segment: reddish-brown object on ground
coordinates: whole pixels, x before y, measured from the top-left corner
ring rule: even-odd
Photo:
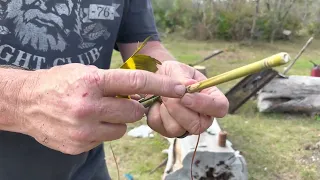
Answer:
[[[221,147],[226,147],[227,134],[228,133],[224,131],[220,131],[219,134],[218,145]]]

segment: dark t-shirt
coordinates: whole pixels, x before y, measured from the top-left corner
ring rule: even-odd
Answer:
[[[11,64],[31,69],[46,69],[58,65],[73,63],[90,64],[108,70],[113,50],[116,46],[116,42],[127,43],[141,41],[152,34],[153,39],[158,39],[150,0],[10,0],[0,2],[0,64]],[[103,145],[99,146],[91,151],[74,156],[61,153],[48,148],[40,144],[31,137],[17,133],[0,131],[0,180],[109,180],[104,154]]]

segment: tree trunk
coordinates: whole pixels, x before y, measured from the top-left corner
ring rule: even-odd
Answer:
[[[261,0],[256,0],[256,5],[254,17],[253,16],[253,21],[251,31],[250,43],[251,45],[254,37],[256,24],[256,22],[258,17],[259,11],[259,3],[260,5],[259,1]]]
[[[281,17],[280,21],[279,30],[282,30],[283,28],[284,23],[287,18],[287,17],[289,13],[296,1],[297,0],[292,0],[291,2],[285,11],[283,16]]]
[[[201,134],[200,139],[194,160],[192,171],[194,180],[210,180],[217,179],[247,180],[248,178],[246,163],[243,157],[238,152],[231,148],[232,144],[227,140],[223,142],[223,138],[219,140],[219,134],[221,130],[216,120],[215,120],[211,127],[205,132]],[[170,143],[170,146],[168,150],[168,159],[164,174],[163,175],[163,180],[191,180],[191,164],[195,146],[197,143],[198,136],[194,135],[181,139],[168,139]],[[218,145],[222,143],[222,147]]]
[[[270,0],[266,0],[265,4],[266,4],[267,11],[270,11]]]
[[[272,29],[270,37],[270,43],[273,44],[274,42],[275,37],[278,27],[280,14],[281,12],[281,4],[282,0],[278,0],[274,5],[275,6],[273,10],[272,25]]]
[[[304,13],[304,14],[302,18],[302,24],[305,25],[306,25],[306,21],[309,14],[310,13],[309,9],[310,5],[309,7],[310,1],[306,0],[305,0],[304,5],[305,5],[304,10],[305,8]]]
[[[273,23],[273,31],[272,29],[270,40],[271,44],[273,44],[275,38],[278,31],[281,30],[282,30],[285,20],[286,20],[289,13],[296,1],[297,0],[292,0],[286,9],[285,4],[286,1],[280,0],[278,0],[276,6],[278,8],[274,8],[277,10],[274,12]]]
[[[278,78],[274,79],[263,88],[261,90],[258,95],[258,101],[257,105],[260,112],[282,112],[301,113],[305,113],[311,115],[320,112],[320,78],[316,77],[306,76],[291,76],[288,78]]]

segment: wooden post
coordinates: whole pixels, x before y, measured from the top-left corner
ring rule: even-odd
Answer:
[[[228,133],[224,131],[220,131],[219,134],[218,145],[221,147],[226,147],[227,134]]]

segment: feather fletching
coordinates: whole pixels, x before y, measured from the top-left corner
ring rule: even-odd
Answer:
[[[150,39],[150,35],[149,37],[145,39],[133,54],[120,68],[123,69],[135,69],[144,70],[152,72],[156,72],[158,70],[156,65],[159,64],[161,64],[161,62],[157,60],[156,59],[146,55],[136,54],[148,43],[146,42]]]
[[[147,43],[150,38],[150,36],[145,39],[133,54],[132,56],[125,61],[125,63],[120,66],[120,69],[125,69],[140,70],[144,70],[155,73],[158,70],[157,65],[158,64],[162,65],[160,64],[162,63],[158,60],[149,56],[141,54],[138,54],[138,53]],[[120,95],[116,97],[129,98],[130,100],[130,97],[128,96],[122,96]]]

